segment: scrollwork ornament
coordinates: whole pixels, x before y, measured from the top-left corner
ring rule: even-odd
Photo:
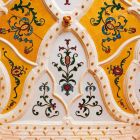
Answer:
[[[97,26],[101,24],[103,24],[102,28],[102,32],[105,37],[103,38],[101,43],[103,52],[105,52],[107,54],[111,52],[111,47],[110,45],[106,45],[107,42],[115,42],[120,39],[122,38],[122,34],[125,33],[133,34],[136,33],[136,28],[134,27],[127,27],[128,21],[126,17],[122,15],[117,16],[119,17],[115,17],[111,14],[115,13],[115,11],[120,11],[120,12],[125,9],[124,8],[120,3],[116,3],[116,1],[114,0],[112,0],[112,4],[108,4],[107,2],[104,2],[104,7],[101,7],[101,9],[98,13],[98,19],[92,18],[90,20],[91,25],[93,26]]]
[[[34,41],[29,37],[33,34],[34,34],[34,29],[32,24],[34,23],[37,26],[43,26],[45,23],[45,19],[41,18],[38,21],[37,14],[37,13],[34,8],[31,7],[31,2],[28,2],[28,4],[23,5],[23,0],[19,0],[21,1],[19,3],[14,5],[12,9],[11,7],[11,11],[17,11],[17,12],[21,11],[22,13],[22,17],[16,16],[18,15],[13,15],[9,18],[8,22],[9,28],[1,27],[0,28],[0,34],[6,35],[5,34],[13,33],[13,38],[19,42],[23,42],[28,45],[26,45],[24,47],[24,53],[26,54],[30,54],[33,50]]]
[[[76,46],[72,47],[69,46],[69,44],[71,40],[69,39],[65,39],[66,43],[66,47],[63,47],[59,46],[59,51],[62,52],[58,54],[58,56],[60,59],[60,66],[58,63],[54,62],[52,62],[53,66],[57,68],[58,71],[62,73],[62,77],[59,82],[59,84],[62,84],[61,88],[62,92],[65,92],[65,95],[68,96],[69,96],[71,91],[72,93],[74,89],[74,85],[76,85],[76,80],[74,78],[74,72],[77,72],[78,70],[84,63],[82,62],[77,63],[76,60],[76,59],[78,56],[78,54],[72,52],[76,51],[77,47]]]
[[[78,105],[79,110],[75,112],[75,115],[79,117],[85,118],[89,117],[90,113],[91,113],[91,109],[94,108],[98,107],[99,109],[96,113],[96,115],[100,116],[101,114],[102,116],[103,110],[103,109],[101,105],[99,105],[99,103],[96,99],[95,95],[93,94],[96,89],[96,88],[93,83],[91,83],[87,82],[87,87],[86,85],[85,91],[89,94],[86,96],[87,97],[82,99],[82,103],[79,103],[79,107]]]
[[[109,65],[111,66],[106,69],[108,69],[108,73],[113,75],[114,77],[114,83],[117,88],[117,90],[116,94],[119,101],[118,101],[123,108],[127,109],[127,107],[125,105],[123,100],[120,95],[120,91],[122,90],[120,84],[120,79],[124,74],[124,67],[126,62],[131,55],[131,50],[132,50],[130,47],[130,52],[128,49],[126,57],[124,57],[121,61],[119,65],[113,65],[115,66],[111,65]]]
[[[38,100],[36,104],[33,106],[32,111],[33,115],[37,116],[39,115],[39,111],[37,111],[37,108],[45,108],[45,113],[46,117],[51,118],[58,116],[59,116],[59,111],[56,110],[56,103],[53,103],[53,99],[50,99],[47,93],[50,91],[50,87],[48,86],[48,82],[44,82],[46,83],[42,83],[42,84],[39,88],[39,90],[44,94],[40,96],[40,99],[41,101]]]

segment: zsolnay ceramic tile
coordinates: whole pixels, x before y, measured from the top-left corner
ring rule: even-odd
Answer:
[[[140,53],[140,2],[137,0],[62,0],[0,0],[0,140],[139,140],[140,138]]]

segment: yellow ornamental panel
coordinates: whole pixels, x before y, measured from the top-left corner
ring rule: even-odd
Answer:
[[[107,58],[114,54],[125,41],[135,36],[139,35],[140,31],[139,24],[139,19],[134,15],[130,15],[128,12],[128,6],[126,6],[123,2],[116,0],[107,0],[105,1],[101,0],[100,2],[97,0],[95,0],[91,8],[90,9],[81,20],[82,25],[84,25],[86,29],[87,29],[91,36],[94,41],[95,44],[98,52],[99,60],[102,61]]]
[[[18,104],[21,97],[24,86],[24,82],[29,73],[33,67],[30,65],[21,60],[20,59],[10,47],[3,43],[0,44],[1,54],[1,61],[5,66],[5,67],[7,70],[10,77],[11,89],[11,95],[9,99],[9,101],[6,108],[3,111],[3,113],[6,113],[15,108],[17,104]]]
[[[0,25],[0,37],[2,37],[10,41],[17,49],[21,54],[30,60],[35,62],[40,44],[45,34],[52,25],[54,24],[55,20],[54,18],[49,12],[45,6],[45,5],[42,0],[27,1],[23,1],[15,0],[8,6],[9,10],[8,14],[6,15],[1,16],[0,19],[1,24]]]
[[[105,64],[102,65],[109,78],[111,85],[114,96],[115,99],[119,106],[125,111],[131,112],[131,111],[128,106],[125,98],[124,95],[126,91],[126,83],[125,85],[126,79],[126,74],[128,69],[130,65],[130,64],[134,58],[134,50],[135,50],[134,46],[136,46],[136,42],[134,41],[135,42],[128,44],[130,45],[125,46],[125,48],[120,52],[118,56],[109,62]]]

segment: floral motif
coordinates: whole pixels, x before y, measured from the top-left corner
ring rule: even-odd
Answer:
[[[15,65],[15,63],[8,57],[7,52],[4,48],[2,50],[5,52],[3,53],[5,58],[7,59],[9,64],[11,67],[11,68],[10,72],[12,76],[15,80],[15,84],[16,84],[13,89],[15,94],[16,95],[12,98],[14,99],[11,99],[9,104],[6,109],[8,110],[12,108],[16,103],[15,99],[19,96],[18,95],[17,90],[21,83],[20,78],[24,75],[26,74],[27,68],[26,68],[23,66]]]
[[[44,25],[45,21],[43,18],[42,18],[38,20],[37,17],[37,12],[34,11],[34,8],[31,7],[31,3],[30,1],[27,5],[23,5],[23,1],[21,0],[19,4],[15,4],[13,8],[10,10],[15,11],[20,11],[20,9],[23,15],[23,17],[19,17],[14,15],[8,20],[9,29],[4,28],[0,28],[0,34],[14,33],[14,39],[20,41],[18,42],[23,42],[27,44],[28,42],[29,46],[24,46],[24,53],[27,54],[28,54],[33,51],[33,40],[28,38],[33,34],[33,30],[32,23],[34,22],[36,26],[40,26]]]
[[[110,67],[106,68],[109,70],[109,74],[113,74],[115,78],[114,81],[115,84],[117,88],[118,89],[116,94],[117,94],[118,99],[119,97],[119,102],[125,109],[125,106],[123,102],[123,98],[122,100],[119,94],[121,89],[119,82],[120,82],[121,75],[122,76],[124,73],[124,66],[128,58],[130,57],[131,53],[130,51],[127,51],[127,56],[123,59],[122,60],[119,65],[113,65],[115,66],[110,65]],[[131,48],[130,49],[131,51]]]
[[[121,76],[123,73],[123,68],[119,66],[113,66],[115,67],[111,68],[114,76]]]
[[[102,30],[103,35],[107,36],[106,38],[102,39],[102,50],[106,53],[110,53],[111,51],[111,47],[106,45],[106,41],[107,42],[113,41],[113,42],[117,41],[117,40],[122,38],[122,33],[126,33],[126,32],[130,34],[132,34],[136,32],[136,28],[132,27],[128,28],[126,26],[128,22],[128,21],[124,16],[120,15],[116,18],[110,15],[115,12],[113,11],[116,10],[124,10],[124,9],[119,2],[118,4],[114,1],[116,0],[112,0],[112,4],[110,5],[105,2],[104,3],[105,6],[101,8],[101,11],[97,13],[99,14],[97,21],[93,18],[91,18],[90,22],[93,26],[97,26],[101,23],[103,23]]]
[[[42,107],[40,108],[44,107],[47,108],[45,110],[45,114],[48,118],[52,118],[58,116],[59,115],[59,111],[54,110],[56,109],[56,103],[53,103],[53,99],[49,99],[49,96],[46,94],[49,90],[50,92],[50,87],[48,86],[48,82],[44,83],[42,83],[42,84],[39,88],[39,90],[43,92],[43,95],[40,96],[40,99],[43,99],[43,103],[42,101],[37,101],[36,105],[33,106],[32,111],[35,116],[39,115],[39,112],[35,109],[38,107]]]
[[[65,95],[70,95],[70,92],[73,92],[73,89],[74,87],[72,83],[74,83],[74,85],[76,85],[76,81],[74,79],[74,74],[71,72],[77,72],[79,68],[80,67],[85,63],[81,62],[80,62],[75,65],[74,65],[76,62],[76,57],[78,57],[78,54],[76,53],[72,54],[72,51],[76,51],[77,47],[76,46],[74,47],[69,47],[69,44],[71,40],[69,39],[65,39],[66,43],[66,47],[60,47],[59,45],[59,51],[62,52],[63,50],[63,53],[59,53],[58,56],[59,58],[60,56],[60,62],[61,66],[60,67],[58,63],[52,62],[53,66],[57,68],[59,72],[62,72],[62,78],[59,82],[59,84],[63,83],[62,87],[61,85],[62,92],[65,91]],[[70,67],[73,66],[73,68]]]
[[[103,109],[101,105],[99,105],[98,101],[94,99],[97,98],[93,95],[92,91],[93,93],[96,89],[96,87],[92,84],[94,83],[91,83],[87,82],[87,87],[86,85],[85,91],[89,93],[90,94],[86,96],[86,99],[83,98],[82,101],[83,102],[78,104],[80,105],[78,106],[80,110],[76,111],[76,112],[75,114],[80,117],[85,118],[89,117],[90,113],[90,108],[98,107],[100,108],[98,112],[96,112],[96,116],[97,114],[98,116],[102,114],[103,113]]]
[[[11,75],[14,77],[16,85],[14,88],[15,96],[14,98],[17,98],[18,92],[17,94],[17,89],[19,86],[21,82],[20,81],[21,76],[24,74],[26,74],[26,70],[28,70],[23,66],[19,66],[14,64],[14,63],[7,55],[7,51],[4,51],[4,57],[8,60],[9,64],[11,67]]]

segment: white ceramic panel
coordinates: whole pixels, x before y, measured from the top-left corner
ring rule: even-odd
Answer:
[[[49,70],[53,76],[55,80],[55,93],[65,104],[69,105],[70,102],[75,98],[81,94],[79,90],[79,86],[80,80],[87,69],[87,62],[85,54],[83,47],[79,41],[72,32],[66,32],[61,34],[60,34],[58,38],[51,44],[49,52],[49,61],[48,66]]]
[[[88,72],[88,74],[87,72],[83,78],[82,78],[80,86],[81,92],[83,95],[78,99],[71,105],[71,113],[74,119],[74,120],[79,121],[109,121],[113,120],[112,118],[107,111],[102,99],[101,94],[102,96],[102,93],[100,89],[99,91],[99,87],[93,75]]]
[[[53,82],[48,73],[44,72],[37,78],[35,85],[34,86],[34,90],[32,91],[33,97],[29,108],[28,109],[28,110],[24,116],[21,120],[26,121],[31,121],[29,120],[35,121],[33,120],[42,121],[61,121],[65,115],[65,110],[61,103],[60,103],[58,99],[53,96]]]

